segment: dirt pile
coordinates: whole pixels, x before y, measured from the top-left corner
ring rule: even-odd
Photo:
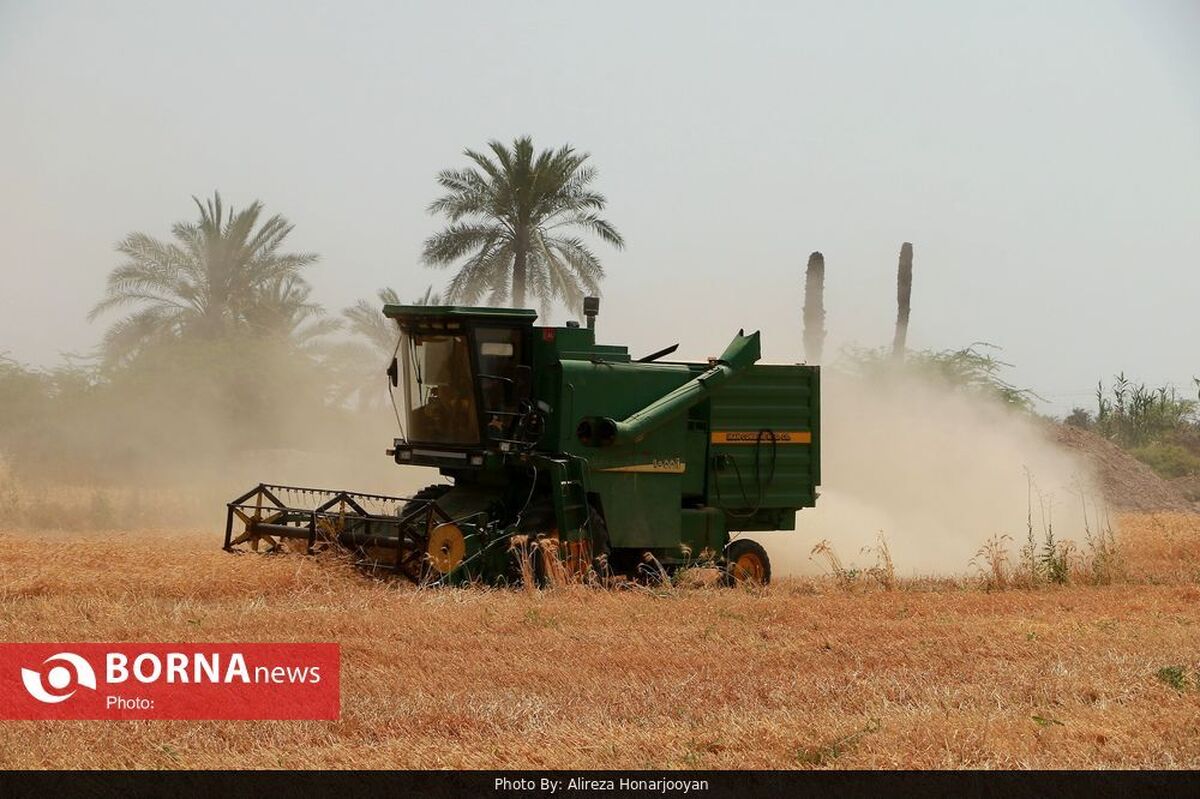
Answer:
[[[1087,430],[1067,425],[1054,425],[1053,436],[1059,444],[1085,457],[1095,466],[1098,480],[1105,498],[1115,509],[1143,511],[1190,511],[1199,509],[1189,499],[1182,486],[1161,478],[1148,467],[1108,440]]]
[[[1194,475],[1176,478],[1170,481],[1171,485],[1177,490],[1181,492],[1185,497],[1193,502],[1200,504],[1200,475]]]

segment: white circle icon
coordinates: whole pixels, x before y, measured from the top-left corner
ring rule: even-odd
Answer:
[[[71,678],[71,673],[69,669],[64,666],[56,666],[50,670],[47,679],[52,688],[59,690],[66,688],[70,684]]]
[[[43,665],[60,662],[70,665],[55,665],[50,668],[46,676],[46,680],[54,691],[60,692],[68,688],[72,683],[95,690],[97,684],[94,670],[84,658],[74,653],[62,652],[50,656],[43,661]],[[38,701],[49,704],[62,702],[74,695],[77,688],[73,688],[65,693],[51,693],[42,685],[42,675],[39,671],[22,668],[21,675],[23,684],[27,692]]]

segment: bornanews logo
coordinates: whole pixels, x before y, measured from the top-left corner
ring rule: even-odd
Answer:
[[[212,644],[0,643],[0,719],[337,719],[340,711],[340,653],[338,644]]]

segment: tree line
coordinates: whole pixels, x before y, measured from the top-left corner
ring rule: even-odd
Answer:
[[[215,341],[232,335],[286,339],[309,351],[316,342],[343,328],[368,347],[390,348],[393,337],[372,301],[361,300],[332,319],[313,298],[304,271],[319,259],[315,253],[286,252],[285,244],[294,227],[280,214],[266,218],[260,201],[237,211],[216,194],[210,199],[193,198],[199,214],[196,220],[176,223],[167,242],[137,231],[126,236],[116,247],[125,260],[108,277],[106,292],[88,316],[92,320],[127,310],[104,334],[100,349],[106,366],[126,365],[147,350],[186,338]],[[555,302],[578,309],[584,295],[598,293],[605,270],[581,232],[617,248],[625,244],[618,230],[601,215],[608,200],[591,186],[597,175],[588,155],[568,146],[537,152],[528,136],[511,143],[490,142],[488,154],[466,149],[469,167],[440,171],[436,182],[445,192],[429,205],[428,212],[446,217],[447,225],[425,241],[421,260],[428,266],[455,269],[442,294],[429,289],[413,302],[479,303],[523,305],[534,298],[546,312]],[[380,302],[400,302],[400,292],[388,287],[378,292]]]
[[[451,272],[442,290],[402,291],[387,286],[332,315],[315,298],[306,274],[320,256],[287,247],[295,226],[282,214],[269,214],[260,201],[234,208],[218,193],[194,200],[194,217],[174,224],[167,239],[133,231],[116,244],[121,261],[109,274],[104,293],[88,316],[107,325],[94,355],[46,369],[31,369],[0,353],[0,454],[9,467],[25,475],[70,480],[187,471],[188,464],[205,464],[247,449],[344,447],[347,431],[378,415],[354,411],[388,402],[383,368],[396,343],[397,331],[381,313],[383,304],[538,304],[545,314],[556,303],[578,310],[584,296],[598,293],[605,271],[591,241],[620,249],[625,240],[603,214],[608,199],[594,188],[597,172],[588,155],[569,146],[538,150],[528,136],[506,144],[492,140],[484,151],[464,150],[466,166],[437,173],[438,194],[427,209],[446,223],[423,243],[421,263]]]

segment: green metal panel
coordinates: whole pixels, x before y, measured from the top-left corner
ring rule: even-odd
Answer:
[[[688,365],[619,363],[585,360],[565,360],[561,362],[560,381],[554,393],[559,399],[556,410],[557,447],[591,457],[600,451],[579,444],[575,434],[577,423],[585,417],[606,416],[621,419],[639,410],[692,379],[695,375]],[[682,451],[675,451],[674,455],[681,457]]]
[[[695,501],[703,501],[705,495],[707,476],[709,436],[707,420],[689,418],[687,422],[684,461],[686,467],[683,480],[682,491],[683,495]]]
[[[646,473],[617,473],[591,471],[590,486],[600,497],[613,547],[651,548],[672,549],[678,547],[681,539],[680,492],[681,476],[676,474]]]
[[[753,365],[714,393],[710,403],[710,465],[708,477],[708,504],[729,510],[731,529],[763,529],[763,524],[780,525],[782,518],[779,514],[764,514],[757,521],[745,518],[758,509],[795,509],[814,506],[819,479],[819,370],[815,367],[795,365]],[[739,527],[739,521],[750,522]]]
[[[562,457],[533,456],[532,462],[539,468],[547,469],[552,503],[560,535],[567,540],[577,540],[581,535],[588,518],[588,484],[585,464],[581,459],[568,456]]]
[[[659,428],[635,445],[594,448],[581,445],[574,430],[581,418],[602,414],[624,418],[693,378],[692,370],[687,365],[617,363],[599,360],[564,360],[557,371],[556,402],[551,414],[551,446],[587,461],[589,489],[600,495],[613,547],[675,548],[679,545],[683,480],[688,467],[703,470],[702,464],[690,464],[685,453],[687,419],[683,416]]]
[[[706,507],[693,509],[689,508],[681,510],[681,541],[690,551],[690,560],[700,560],[701,558],[719,556],[723,551],[728,538],[725,514],[714,508]]]

